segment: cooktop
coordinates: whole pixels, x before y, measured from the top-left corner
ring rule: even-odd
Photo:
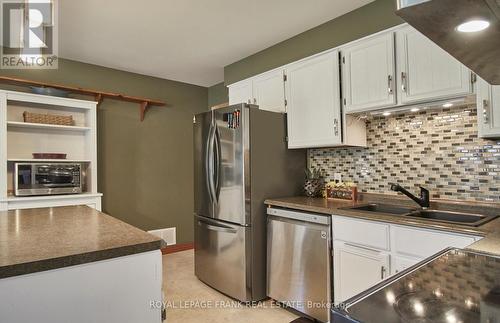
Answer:
[[[442,322],[446,323],[475,322],[493,323],[500,322],[500,258],[485,254],[457,249],[448,249],[431,258],[404,271],[339,305],[332,310],[332,322],[372,322],[376,323],[407,322]]]

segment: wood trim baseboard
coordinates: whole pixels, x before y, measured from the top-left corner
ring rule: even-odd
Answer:
[[[188,243],[178,244],[167,246],[161,249],[163,255],[168,254],[174,253],[187,250],[194,249],[194,242],[192,242]]]

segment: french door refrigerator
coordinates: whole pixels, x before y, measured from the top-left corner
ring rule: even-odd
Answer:
[[[194,220],[195,242],[195,274],[201,281],[227,295],[241,301],[256,301],[266,297],[266,209],[264,202],[265,198],[299,195],[303,181],[303,171],[306,166],[306,150],[288,150],[286,140],[286,122],[284,114],[260,110],[256,105],[238,104],[196,115],[194,119]]]

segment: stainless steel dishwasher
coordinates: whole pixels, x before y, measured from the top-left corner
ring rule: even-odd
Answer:
[[[332,298],[332,289],[331,270],[332,266],[330,216],[307,213],[278,208],[267,208],[267,226],[268,230],[267,245],[267,292],[268,296],[311,317],[324,322],[329,321],[329,308]]]

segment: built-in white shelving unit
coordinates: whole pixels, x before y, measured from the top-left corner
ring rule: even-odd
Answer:
[[[43,124],[33,123],[24,122],[12,121],[7,121],[7,126],[12,128],[15,127],[25,128],[40,129],[49,129],[65,131],[88,131],[92,129],[89,127],[74,126],[56,125]]]
[[[22,92],[0,90],[0,210],[73,205],[88,205],[100,210],[102,194],[97,192],[97,134],[96,111],[97,102],[91,101],[40,95]],[[81,163],[84,176],[84,194],[19,197],[13,196],[13,187],[14,181],[13,174],[15,162],[26,162]],[[32,123],[25,123],[22,116],[25,111],[37,113],[43,113],[65,115],[72,115],[75,124],[70,126]],[[67,153],[67,159],[33,159],[32,154],[41,152],[56,153]]]

